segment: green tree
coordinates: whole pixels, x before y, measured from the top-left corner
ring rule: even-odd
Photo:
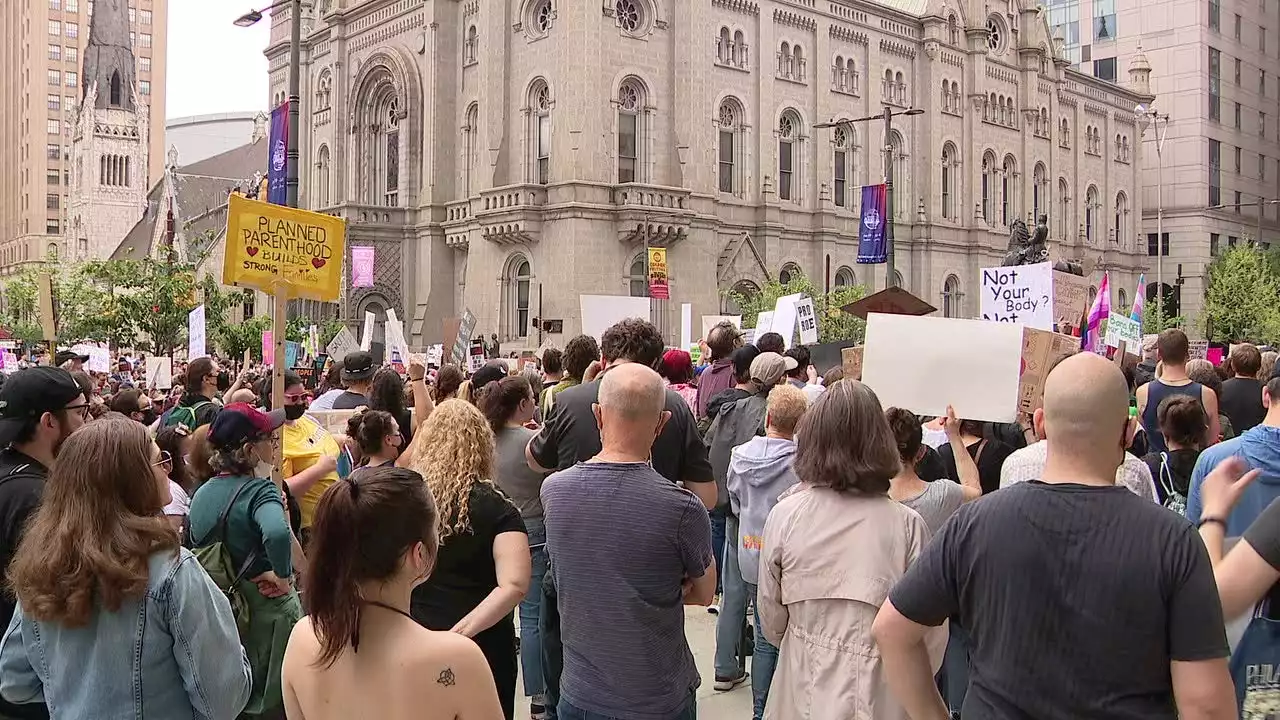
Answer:
[[[1261,251],[1247,244],[1226,249],[1209,267],[1204,311],[1201,319],[1208,339],[1219,342],[1255,342],[1274,343],[1280,340],[1280,310],[1276,305],[1280,298],[1280,278]]]
[[[66,344],[87,341],[118,343],[123,334],[117,322],[118,318],[109,289],[84,272],[83,268],[64,266],[51,262],[40,268],[27,268],[9,282],[4,291],[5,301],[0,320],[19,338],[28,342],[43,341],[43,331],[39,315],[37,281],[40,272],[49,272],[51,279],[55,312],[55,335],[57,343]]]
[[[773,310],[779,297],[800,293],[814,299],[815,313],[818,318],[819,342],[824,343],[848,340],[862,342],[866,322],[840,309],[845,305],[860,299],[865,296],[865,288],[859,285],[835,287],[828,293],[821,293],[806,276],[797,272],[786,285],[771,277],[759,293],[744,294],[734,289],[724,293],[735,302],[742,311],[742,323],[744,327],[754,327],[759,313]]]
[[[246,350],[250,351],[252,357],[261,360],[261,352],[262,334],[271,328],[271,319],[263,314],[239,323],[231,323],[223,325],[218,334],[217,342],[218,346],[229,360],[242,358]]]

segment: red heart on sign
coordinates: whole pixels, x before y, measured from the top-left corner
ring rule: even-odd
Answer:
[[[245,250],[249,256],[255,256],[258,252],[259,249],[256,247],[249,247]]]
[[[311,264],[317,269],[322,268],[326,263],[325,259],[316,257],[312,259]]]

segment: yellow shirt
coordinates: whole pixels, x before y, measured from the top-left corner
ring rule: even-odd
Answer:
[[[305,416],[294,422],[286,424],[283,429],[283,474],[286,479],[310,468],[324,455],[336,456],[340,451],[339,445],[329,432],[309,417]],[[315,510],[323,493],[340,478],[334,470],[313,485],[299,500],[302,517],[302,528],[309,528],[312,524]]]

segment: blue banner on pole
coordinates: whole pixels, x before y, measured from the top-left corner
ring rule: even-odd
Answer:
[[[287,150],[289,142],[288,118],[289,114],[289,100],[272,110],[269,143],[269,157],[267,202],[280,205],[287,205]]]
[[[887,201],[886,184],[864,186],[862,190],[862,199],[857,264],[878,264],[887,262],[887,244],[886,240],[887,214]]]

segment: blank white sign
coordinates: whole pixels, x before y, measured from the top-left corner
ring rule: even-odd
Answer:
[[[998,422],[1013,422],[1016,418],[1023,337],[1023,326],[1019,324],[976,320],[871,313],[868,318],[863,363],[863,382],[874,390],[884,408],[901,407],[921,415],[945,416],[947,406],[952,404],[959,418]]]
[[[624,319],[634,317],[650,321],[650,297],[640,297],[592,295],[580,295],[580,303],[582,323],[582,333],[594,337],[600,341],[604,331],[616,323]]]

